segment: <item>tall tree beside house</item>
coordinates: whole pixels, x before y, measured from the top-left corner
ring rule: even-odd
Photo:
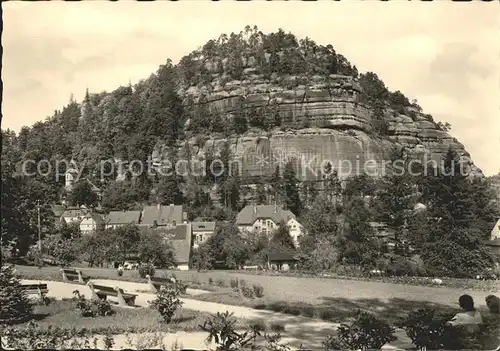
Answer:
[[[292,239],[290,235],[290,229],[286,223],[283,221],[279,223],[278,227],[272,234],[270,242],[270,248],[278,250],[296,250]]]
[[[113,255],[110,259],[115,261],[122,262],[126,260],[132,252],[136,251],[137,246],[140,240],[140,232],[139,228],[135,225],[124,225],[126,226],[121,226],[115,229],[107,229],[103,234],[109,236],[114,246]]]
[[[94,192],[90,183],[86,181],[80,181],[74,185],[68,199],[70,203],[76,206],[84,205],[91,208],[96,207],[98,204],[99,199],[97,194]]]
[[[141,230],[139,241],[137,248],[140,262],[145,263],[150,263],[159,268],[168,268],[175,265],[175,253],[171,244],[165,240],[161,233],[156,230],[148,228]]]
[[[338,177],[338,172],[333,167],[330,162],[325,167],[323,179],[324,189],[323,193],[325,194],[327,201],[336,202],[342,193],[341,183]]]
[[[302,209],[302,205],[297,184],[298,182],[295,171],[291,162],[288,162],[285,167],[283,177],[283,184],[285,199],[285,204],[288,209],[293,212],[296,216],[300,216]]]
[[[382,210],[380,218],[385,223],[394,231],[396,244],[395,253],[402,253],[403,248],[399,246],[399,240],[403,238],[408,225],[408,221],[413,212],[413,208],[420,196],[415,178],[409,170],[410,165],[410,159],[404,154],[402,150],[395,150],[392,159],[392,164],[399,168],[391,168],[389,174],[383,177],[380,183],[382,189],[376,192],[378,199],[382,204]]]
[[[445,158],[442,169],[436,170],[437,176],[428,176],[424,185],[424,200],[427,204],[431,234],[427,242],[422,249],[422,258],[427,266],[427,270],[437,274],[461,276],[473,276],[479,273],[486,267],[491,267],[493,263],[492,255],[484,247],[484,241],[489,236],[483,230],[485,222],[492,220],[488,206],[491,202],[483,200],[488,198],[488,188],[470,180],[460,167],[460,160],[456,152],[450,149]]]
[[[229,222],[219,224],[213,236],[210,237],[207,242],[202,245],[204,247],[209,251],[216,261],[220,261],[224,262],[228,268],[233,269],[243,265],[245,261],[249,258],[251,251],[251,245],[249,241],[240,235],[238,228],[234,223]]]
[[[283,179],[281,176],[280,171],[280,167],[281,166],[277,165],[273,174],[271,178],[272,192],[272,197],[275,204],[281,205],[282,201],[284,198],[284,186]]]
[[[337,213],[335,204],[327,199],[325,194],[319,194],[316,198],[312,206],[301,219],[307,234],[301,237],[300,242],[300,265],[305,269],[317,271],[328,270],[334,268],[338,261],[337,237],[339,232],[339,226]]]
[[[375,239],[373,230],[369,223],[372,219],[371,214],[363,199],[359,197],[354,197],[345,207],[345,217],[343,235],[339,235],[337,245],[339,252],[339,258],[344,262],[349,264],[366,265],[372,264],[377,256],[378,252],[378,246]]]

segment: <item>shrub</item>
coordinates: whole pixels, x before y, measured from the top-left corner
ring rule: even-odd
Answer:
[[[409,261],[405,258],[399,258],[394,261],[394,262],[389,264],[386,269],[387,274],[391,275],[398,276],[412,275],[414,270],[412,266]]]
[[[234,278],[230,280],[230,287],[233,289],[237,289],[238,287],[238,279],[234,279]]]
[[[253,291],[256,297],[259,298],[263,297],[264,293],[263,295],[264,288],[259,284],[253,284],[252,289],[253,287]]]
[[[31,350],[40,349],[91,349],[91,344],[89,340],[89,336],[85,330],[65,329],[50,326],[45,330],[40,329],[36,323],[30,321],[25,328],[8,327],[2,331],[2,338],[1,342],[2,348],[7,349]],[[93,340],[94,349],[97,349],[97,338]]]
[[[283,324],[279,323],[271,323],[270,327],[271,331],[272,331],[276,333],[281,333],[285,331],[285,326]]]
[[[221,279],[217,279],[216,281],[216,285],[220,287],[225,287],[227,286],[225,280]]]
[[[335,317],[335,313],[331,310],[324,310],[319,313],[320,319],[327,320],[331,320]]]
[[[162,286],[160,290],[157,292],[157,296],[155,300],[151,302],[151,307],[157,309],[163,319],[166,323],[170,323],[176,311],[183,303],[179,298],[182,292],[183,287],[176,282],[172,286],[166,287]]]
[[[12,324],[24,321],[30,316],[33,307],[25,291],[21,290],[21,283],[19,278],[14,273],[14,267],[10,265],[2,265],[0,275],[0,324]]]
[[[76,301],[76,308],[79,310],[82,317],[86,317],[107,316],[113,314],[113,311],[109,302],[105,300],[87,300],[84,296],[80,294],[78,290],[73,291],[74,297],[74,301]]]
[[[254,298],[254,293],[253,289],[252,289],[248,287],[244,286],[241,289],[242,295],[247,298]]]
[[[211,285],[213,285],[214,282],[212,278],[211,277],[208,279],[208,283]]]
[[[337,349],[381,349],[382,346],[397,339],[394,335],[395,329],[384,321],[369,313],[360,310],[355,321],[349,325],[347,324],[341,324],[338,329],[338,336],[336,338],[330,338],[329,342],[335,345]]]
[[[120,269],[121,267],[117,269],[117,274],[119,277],[123,276],[123,269]]]
[[[155,269],[153,265],[149,263],[145,264],[141,264],[138,269],[139,276],[142,278],[146,278],[147,274],[148,275],[151,277],[153,277],[155,273]]]
[[[201,329],[209,333],[207,340],[210,344],[213,340],[217,345],[216,350],[239,350],[243,349],[253,341],[255,347],[255,338],[259,335],[261,331],[259,326],[254,325],[252,329],[249,331],[241,333],[236,332],[236,320],[233,316],[233,314],[227,311],[224,313],[217,312],[217,314],[206,320],[203,325],[200,325]]]
[[[242,279],[238,281],[238,283],[241,288],[243,288],[247,286],[246,281]]]
[[[432,309],[420,309],[410,313],[404,321],[403,326],[408,336],[418,348],[437,349],[476,349],[480,348],[479,334],[468,334],[464,327],[458,326],[453,327],[446,324],[453,317],[453,313],[439,313]]]

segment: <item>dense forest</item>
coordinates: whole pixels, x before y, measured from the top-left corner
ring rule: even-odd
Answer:
[[[156,144],[164,145],[171,150],[172,158],[188,157],[189,150],[181,147],[182,141],[191,136],[220,134],[227,136],[245,133],[250,126],[266,130],[282,126],[279,117],[274,122],[261,118],[261,111],[247,110],[226,121],[206,109],[206,96],[202,93],[195,99],[185,92],[191,87],[199,87],[201,92],[215,81],[220,84],[243,78],[250,64],[253,74],[278,81],[284,76],[298,76],[304,85],[314,76],[344,75],[355,78],[364,93],[359,100],[373,111],[373,131],[381,137],[388,133],[384,119],[384,109],[391,109],[412,117],[421,110],[416,101],[411,101],[399,91],[391,92],[374,72],[362,73],[330,45],[322,46],[307,38],[299,40],[292,34],[280,30],[276,33],[264,34],[255,27],[247,26],[240,34],[223,35],[184,57],[175,65],[169,60],[148,78],[134,85],[122,86],[111,92],[87,93],[81,104],[71,97],[67,105],[42,121],[21,129],[17,134],[10,130],[2,130],[2,243],[16,239],[16,246],[24,253],[36,237],[36,203],[40,200],[43,235],[48,237],[54,229],[50,206],[64,198],[64,169],[59,168],[60,178],[50,172],[60,160],[75,160],[83,169],[82,174],[103,190],[102,206],[104,210],[140,208],[145,203],[184,204],[191,219],[232,220],[239,209],[246,204],[243,198],[246,190],[238,174],[223,174],[219,177],[202,177],[153,174],[134,177],[127,173],[124,180],[116,181],[116,173],[101,177],[101,162],[112,159],[148,161]],[[421,256],[427,267],[441,267],[441,273],[468,275],[491,265],[493,259],[482,244],[499,215],[487,180],[480,178],[472,180],[461,175],[451,176],[442,170],[429,177],[389,175],[378,181],[362,175],[349,179],[343,188],[334,173],[324,179],[321,185],[297,182],[293,168],[290,164],[256,186],[256,197],[260,203],[277,203],[293,211],[304,223],[310,234],[302,246],[307,265],[326,268],[337,262],[375,265],[380,249],[372,239],[373,233],[367,223],[382,220],[422,252]],[[76,194],[69,199],[76,204],[96,205],[86,195],[85,184],[76,184]],[[458,160],[458,155],[450,150],[445,161],[446,167],[451,168]],[[33,160],[24,170],[36,174],[29,177],[18,172],[24,160]],[[225,163],[230,162],[231,152],[226,146],[219,157]],[[450,126],[434,122],[431,115],[424,115],[439,129],[446,131]],[[424,203],[426,210],[417,214],[412,210],[416,203]],[[213,204],[210,191],[218,193],[219,203]],[[400,150],[394,150],[394,157],[408,157]],[[402,248],[395,259],[408,256]],[[464,257],[472,258],[465,265]]]

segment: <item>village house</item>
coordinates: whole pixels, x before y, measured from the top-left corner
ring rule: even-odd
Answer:
[[[485,243],[490,249],[496,260],[496,264],[499,265],[500,263],[500,218],[496,223],[492,230],[490,240],[486,241]]]
[[[280,223],[283,222],[289,226],[290,230],[290,234],[295,245],[298,246],[300,236],[304,235],[304,227],[296,220],[296,216],[289,210],[284,210],[280,207],[276,205],[247,205],[237,214],[236,223],[241,233],[250,233],[272,235],[273,232],[278,229]]]
[[[496,223],[491,232],[491,236],[490,240],[500,239],[500,218]]]
[[[103,219],[98,213],[92,212],[84,216],[80,223],[80,230],[82,234],[91,234],[104,229],[105,227],[105,223]]]
[[[190,223],[181,223],[176,225],[172,227],[164,226],[155,228],[164,236],[164,239],[169,241],[172,245],[174,252],[177,269],[182,270],[189,270],[189,266],[191,250],[192,246],[192,237],[191,233],[192,231]]]
[[[115,229],[122,226],[136,224],[134,225],[138,225],[140,221],[141,215],[141,211],[111,211],[108,215],[105,220],[105,229]]]
[[[214,234],[215,230],[215,222],[193,222],[191,223],[193,242],[193,248],[197,248],[200,245],[205,242]]]
[[[60,223],[62,216],[66,209],[66,206],[61,204],[56,204],[52,205],[52,211],[53,215],[54,223]]]
[[[102,198],[102,193],[101,189],[92,183],[89,179],[85,178],[78,179],[78,173],[79,173],[76,169],[76,165],[73,159],[71,162],[71,166],[66,170],[65,175],[65,189],[67,193],[71,193],[76,182],[82,181],[87,182],[90,186],[92,190],[97,196],[99,200],[99,202]]]
[[[92,212],[84,206],[80,206],[82,207],[67,207],[61,216],[61,221],[63,221],[67,224],[75,223],[80,223],[83,218],[89,213]]]
[[[186,223],[187,221],[187,213],[183,212],[183,208],[182,205],[176,205],[172,204],[168,205],[163,205],[159,204],[155,206],[147,206],[143,209],[142,214],[142,218],[139,226],[146,226],[151,228],[158,227],[174,227],[179,224]]]

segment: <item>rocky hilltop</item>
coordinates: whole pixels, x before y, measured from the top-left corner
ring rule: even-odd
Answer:
[[[199,113],[186,122],[186,130],[191,129],[194,117],[200,120],[210,119],[213,123],[225,126],[219,130],[214,129],[202,139],[199,132],[195,132],[182,143],[190,146],[191,154],[200,159],[219,152],[224,143],[228,142],[234,158],[242,161],[244,175],[255,176],[272,173],[283,160],[291,160],[295,162],[300,180],[312,180],[318,177],[321,162],[328,159],[343,177],[349,174],[349,164],[363,167],[364,161],[375,160],[380,171],[382,160],[388,160],[393,147],[405,147],[407,151],[419,157],[426,155],[428,159],[440,160],[450,147],[456,150],[465,158],[469,169],[473,174],[482,175],[481,171],[475,166],[462,145],[428,115],[423,113],[417,103],[410,103],[400,92],[389,93],[401,98],[401,103],[391,103],[391,97],[377,104],[363,86],[372,82],[347,63],[349,74],[331,74],[328,70],[319,74],[313,70],[300,73],[265,69],[272,64],[274,52],[268,53],[265,49],[260,61],[255,49],[241,49],[237,57],[239,74],[231,74],[231,63],[236,59],[208,53],[205,47],[190,55],[179,64],[180,69],[188,65],[197,67],[203,79],[183,82],[178,92],[187,105],[192,104]],[[227,132],[226,126],[232,125],[238,117],[251,125],[241,133]],[[153,152],[153,159],[158,162],[170,157],[168,148],[159,143]],[[274,60],[281,59],[281,64],[291,53],[285,49],[277,51]]]

